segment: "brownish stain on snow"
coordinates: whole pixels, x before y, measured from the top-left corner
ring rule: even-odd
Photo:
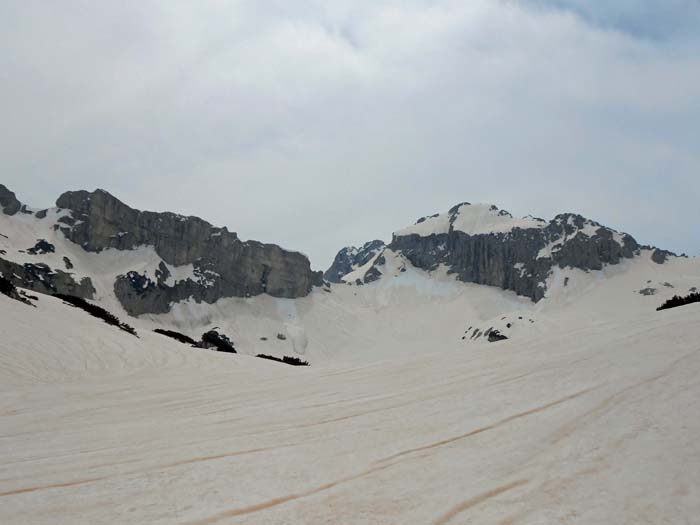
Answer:
[[[598,387],[591,387],[557,400],[526,411],[514,414],[498,421],[490,425],[474,429],[466,433],[425,445],[405,450],[383,459],[380,463],[388,461],[403,456],[414,453],[441,447],[496,428],[521,418],[536,414],[579,397],[593,390]]]
[[[0,497],[10,496],[42,490],[56,488],[63,488],[86,484],[106,479],[106,477],[99,477],[55,484],[50,484],[23,488],[4,492],[0,492]]]
[[[200,456],[161,465],[151,468],[138,469],[119,473],[114,475],[97,477],[69,482],[41,485],[0,492],[0,497],[11,496],[43,490],[58,488],[65,488],[120,477],[149,472],[162,470],[195,463],[210,461],[232,457],[254,453],[268,451],[279,447],[264,447],[206,456]]]
[[[359,473],[300,492],[271,499],[257,504],[224,511],[206,518],[189,522],[185,525],[208,525],[229,518],[261,511],[295,500],[310,496],[330,489],[342,484],[350,482],[391,467],[398,463],[394,459],[413,453],[436,448],[493,429],[517,419],[538,413],[581,396],[593,390],[598,387],[590,387],[560,399],[508,417],[487,426],[475,429],[469,432],[424,446],[406,450],[378,461],[375,466]],[[507,486],[507,491],[515,486]],[[521,484],[526,481],[516,483]]]
[[[353,481],[369,475],[376,472],[387,469],[394,465],[394,463],[368,469],[357,474],[339,479],[301,492],[278,497],[257,504],[224,511],[209,517],[194,521],[188,522],[184,525],[208,525],[215,523],[224,519],[253,513],[274,507],[290,501],[296,500],[317,494],[333,488],[339,485]]]
[[[487,500],[495,497],[505,492],[528,483],[530,481],[523,479],[500,486],[471,498],[455,506],[435,521],[433,525],[443,525],[447,523],[453,518],[459,514]]]

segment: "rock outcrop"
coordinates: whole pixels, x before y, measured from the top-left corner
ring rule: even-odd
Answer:
[[[12,299],[30,306],[36,306],[30,301],[39,299],[35,296],[30,296],[23,290],[18,290],[16,286],[9,280],[0,275],[0,293]]]
[[[639,250],[639,245],[631,236],[617,232],[579,215],[568,213],[558,215],[549,222],[531,217],[516,220],[507,212],[491,205],[473,205],[462,203],[452,208],[449,212],[419,219],[415,225],[395,233],[387,249],[400,254],[414,266],[426,270],[434,270],[442,264],[461,281],[498,287],[538,301],[545,296],[547,278],[555,267],[571,267],[586,271],[602,269],[605,264],[616,264],[626,258],[632,258]],[[366,283],[377,278],[382,273],[375,267],[384,263],[381,255],[361,280]],[[358,277],[353,273],[353,281]]]
[[[197,217],[187,217],[169,212],[159,213],[132,209],[105,191],[99,190],[94,192],[76,191],[64,193],[57,201],[57,207],[71,211],[59,219],[61,230],[68,239],[90,252],[100,252],[106,249],[130,250],[142,245],[152,246],[164,262],[174,267],[192,265],[192,276],[176,282],[168,279],[170,273],[165,263],[161,264],[156,280],[133,271],[118,277],[114,285],[115,294],[129,314],[164,313],[169,311],[173,303],[190,298],[198,302],[212,303],[221,298],[254,296],[264,293],[277,297],[292,298],[306,296],[314,285],[322,284],[322,272],[312,272],[308,258],[300,253],[287,251],[274,244],[265,244],[254,241],[241,241],[236,234],[224,228],[218,228]]]
[[[343,277],[366,264],[385,248],[385,243],[380,240],[374,240],[366,243],[360,248],[353,246],[345,247],[338,252],[332,264],[324,274],[325,280],[334,283],[341,283]]]
[[[487,335],[487,340],[491,343],[509,339],[508,338],[508,337],[504,335],[499,331],[495,329],[492,329]]]
[[[677,257],[677,255],[671,251],[655,248],[649,248],[653,250],[651,257],[652,261],[658,264],[663,264],[667,261],[669,257]]]
[[[40,293],[52,295],[57,293],[79,297],[85,299],[93,299],[95,292],[91,278],[85,277],[76,282],[72,274],[57,269],[53,269],[44,263],[27,263],[21,264],[0,258],[0,273],[15,286],[32,290]]]

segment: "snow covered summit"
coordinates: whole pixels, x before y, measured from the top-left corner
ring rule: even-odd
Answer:
[[[543,228],[548,224],[542,219],[534,218],[530,216],[519,219],[514,218],[510,213],[491,204],[472,204],[465,202],[455,206],[445,213],[440,213],[419,219],[416,223],[396,232],[394,236],[403,236],[415,234],[422,236],[449,233],[449,231],[460,231],[469,235],[509,232],[516,228],[525,229],[534,229]]]
[[[549,221],[529,216],[519,219],[491,204],[472,204],[465,202],[455,206],[448,211],[421,218],[414,224],[394,232],[391,243],[381,251],[374,252],[372,261],[349,267],[347,274],[334,274],[336,280],[365,285],[376,280],[386,273],[384,267],[388,255],[401,257],[414,267],[429,271],[442,267],[462,281],[493,286],[514,291],[537,302],[547,294],[547,282],[556,268],[575,268],[585,271],[600,270],[607,265],[614,265],[640,255],[643,250],[651,250],[654,262],[662,264],[671,253],[638,245],[633,237],[576,214],[566,213],[558,215]]]

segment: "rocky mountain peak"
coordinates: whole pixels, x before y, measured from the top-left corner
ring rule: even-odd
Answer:
[[[461,281],[501,287],[538,301],[546,295],[547,280],[555,268],[577,268],[585,271],[600,270],[607,264],[617,264],[640,253],[640,247],[630,235],[618,232],[575,213],[561,213],[548,222],[532,216],[518,218],[492,204],[473,204],[463,201],[446,212],[423,217],[410,226],[395,232],[391,242],[385,249],[398,254],[417,268],[431,271],[443,265]],[[381,278],[385,257],[379,253],[373,254],[374,263],[361,270],[362,275],[358,275],[358,265],[339,264],[348,260],[347,254],[340,252],[332,268],[334,280],[367,283]],[[653,260],[662,261],[660,256]]]

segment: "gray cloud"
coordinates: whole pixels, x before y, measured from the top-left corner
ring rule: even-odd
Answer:
[[[195,214],[239,232],[242,237],[274,242],[309,253],[315,267],[325,267],[339,247],[383,236],[425,214],[446,209],[460,200],[492,202],[515,213],[549,217],[561,211],[577,211],[635,235],[639,241],[700,254],[696,205],[700,192],[700,98],[700,44],[682,25],[698,11],[674,11],[678,32],[663,18],[610,9],[606,3],[466,1],[202,2],[42,2],[28,0],[0,5],[0,106],[5,123],[0,134],[2,181],[32,205],[47,206],[65,189],[104,187],[134,207]]]

